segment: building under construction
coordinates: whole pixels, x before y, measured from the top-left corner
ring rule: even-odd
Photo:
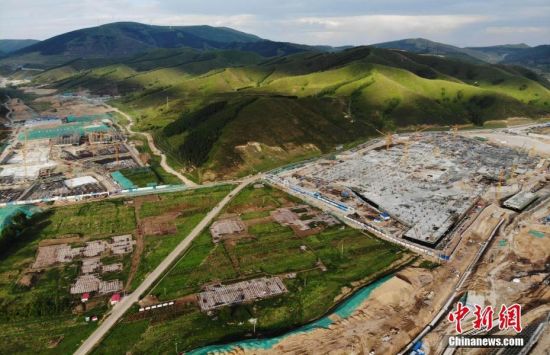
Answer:
[[[278,277],[273,277],[269,278],[263,277],[261,278],[243,281],[229,285],[218,284],[206,286],[203,292],[198,293],[198,302],[202,311],[210,311],[227,306],[251,302],[261,299],[277,296],[288,292],[282,280]]]
[[[296,186],[313,194],[319,191],[327,195],[333,190],[354,192],[358,201],[375,212],[369,222],[380,228],[392,222],[400,228],[391,230],[393,235],[429,246],[435,246],[473,207],[481,194],[490,187],[501,184],[503,180],[513,176],[516,171],[533,169],[539,160],[524,153],[510,148],[492,145],[478,140],[444,133],[431,133],[410,136],[395,142],[381,142],[377,145],[341,154],[334,159],[325,159],[278,174],[291,186]]]
[[[226,239],[239,237],[247,235],[247,227],[245,223],[237,216],[233,216],[228,218],[224,218],[216,221],[211,225],[210,230],[212,237],[213,243],[218,243]]]

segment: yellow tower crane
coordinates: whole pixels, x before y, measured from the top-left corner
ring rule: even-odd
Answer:
[[[402,164],[400,165],[404,165],[408,162],[409,156],[409,148],[412,143],[410,140],[407,140],[403,142],[404,147],[403,150],[403,155],[400,162]]]
[[[509,180],[513,180],[515,177],[516,170],[517,168],[517,164],[515,163],[511,166],[509,174]]]
[[[377,129],[377,132],[381,134],[381,135],[385,137],[386,145],[386,149],[388,150],[391,146],[393,143],[393,132],[387,131],[389,132],[384,133]]]
[[[418,141],[418,140],[420,137],[420,133],[426,130],[427,129],[429,128],[427,127],[425,127],[421,129],[416,129],[413,135],[411,135],[411,136],[414,141]]]
[[[25,128],[24,133],[24,142],[22,150],[23,156],[24,176],[26,180],[28,171],[27,166],[27,150],[28,134],[28,130],[29,129]]]
[[[499,173],[497,185],[496,183],[495,188],[495,197],[497,204],[500,199],[501,196],[500,195],[501,189],[504,181],[505,175],[505,170],[503,169],[501,169]]]
[[[452,126],[451,127],[451,131],[454,138],[456,138],[458,134],[459,125],[458,127],[458,125],[454,125]]]
[[[117,167],[119,163],[119,143],[116,143],[115,146],[115,156]]]

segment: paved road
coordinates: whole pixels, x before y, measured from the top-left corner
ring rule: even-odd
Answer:
[[[160,164],[163,169],[169,173],[179,178],[185,185],[190,186],[196,186],[197,184],[190,180],[186,177],[178,172],[170,166],[167,162],[167,158],[165,154],[159,149],[155,146],[154,140],[151,134],[147,132],[137,132],[132,130],[132,126],[133,126],[135,122],[131,116],[115,107],[110,106],[106,104],[110,109],[122,115],[130,121],[129,125],[126,127],[131,134],[138,134],[146,137],[150,148],[154,155],[162,157]]]
[[[111,312],[107,317],[91,335],[86,340],[75,353],[75,355],[81,355],[88,354],[101,340],[107,333],[126,312],[131,306],[139,300],[141,295],[151,287],[155,282],[182,254],[190,245],[191,243],[214,218],[232,198],[240,192],[244,187],[262,177],[262,175],[256,175],[245,179],[212,209],[191,232],[185,239],[180,242],[177,246],[146,278],[135,291],[125,297],[117,304],[113,308]]]

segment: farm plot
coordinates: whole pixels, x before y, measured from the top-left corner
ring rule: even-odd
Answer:
[[[161,215],[173,211],[180,211],[184,215],[191,215],[197,213],[206,212],[227,194],[231,190],[232,185],[222,185],[218,186],[196,190],[191,190],[170,194],[163,194],[159,195],[159,199],[154,201],[145,201],[142,205],[140,212],[140,217],[143,218]]]
[[[236,337],[243,337],[251,332],[250,318],[258,319],[257,331],[261,333],[274,331],[304,324],[322,315],[335,305],[336,299],[341,298],[343,287],[351,290],[371,281],[412,257],[407,252],[376,238],[341,224],[322,227],[318,233],[306,236],[297,236],[291,227],[280,224],[269,218],[271,212],[279,208],[296,206],[302,203],[280,191],[267,187],[256,189],[251,187],[246,189],[227,206],[220,218],[240,216],[244,222],[257,221],[248,225],[248,236],[237,240],[229,238],[214,244],[209,230],[204,231],[192,244],[186,253],[150,292],[161,301],[191,299],[203,286],[215,283],[229,284],[254,278],[276,276],[280,277],[288,290],[286,294],[248,304],[241,304],[216,310],[212,316],[200,311],[197,305],[190,305],[183,310],[158,312],[136,318],[137,309],[133,311],[118,325],[95,351],[100,354],[130,351],[135,353],[170,352],[175,340],[182,351]],[[140,332],[129,334],[125,329],[139,328]]]
[[[116,234],[125,234],[133,232],[135,228],[135,219],[133,206],[127,204],[122,200],[113,200],[74,205],[55,209],[44,222],[46,226],[41,232],[41,236],[48,238],[57,238],[69,235],[85,235],[92,238],[100,238]]]

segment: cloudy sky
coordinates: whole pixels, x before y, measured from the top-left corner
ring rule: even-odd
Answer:
[[[550,2],[545,0],[305,0],[3,0],[0,15],[0,38],[24,38],[45,39],[70,30],[118,21],[132,21],[160,25],[187,25],[206,24],[214,26],[225,26],[252,33],[268,39],[310,44],[347,45],[369,44],[404,38],[421,37],[461,46],[487,45],[524,42],[531,45],[546,44],[550,43]]]

